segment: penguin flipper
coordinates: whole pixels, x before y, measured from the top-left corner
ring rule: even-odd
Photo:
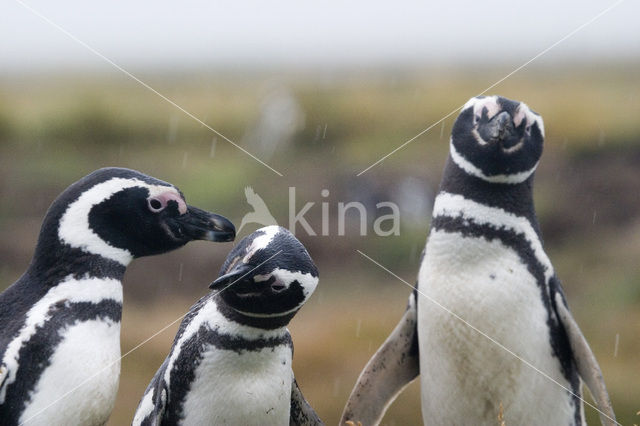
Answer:
[[[294,377],[292,384],[290,418],[290,426],[319,426],[324,424],[315,411],[306,400],[299,388]]]
[[[8,376],[8,369],[4,363],[0,364],[0,391],[2,390],[5,381]]]
[[[576,364],[579,376],[584,381],[592,395],[600,412],[600,420],[603,425],[617,425],[614,412],[612,406],[605,384],[601,370],[596,359],[579,327],[568,308],[561,292],[555,293],[555,306],[558,317],[564,328],[568,337],[570,345]]]
[[[165,413],[168,394],[168,390],[166,386],[166,382],[160,379],[159,384],[155,389],[154,402],[154,408],[149,417],[148,418],[149,423],[144,423],[144,425],[155,426],[160,426]]]
[[[160,398],[161,401],[157,403],[154,410],[151,414],[149,418],[149,426],[160,426],[165,410],[166,395],[166,391],[162,388],[162,394]]]
[[[165,360],[162,366],[156,373],[154,377],[148,386],[136,410],[131,426],[160,426],[166,408],[167,394],[167,389],[166,384],[163,379],[163,375],[167,364],[167,360]]]
[[[346,405],[340,421],[341,425],[350,424],[377,425],[381,420],[387,408],[402,390],[409,383],[419,375],[419,356],[417,336],[417,316],[416,293],[415,290],[410,296],[407,309],[399,323],[387,339],[370,360],[362,371]]]

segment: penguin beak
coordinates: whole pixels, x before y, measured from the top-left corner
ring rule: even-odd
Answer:
[[[242,263],[240,263],[232,268],[230,271],[223,275],[219,277],[209,285],[209,289],[216,289],[228,284],[231,284],[242,279],[243,277],[247,275],[254,269],[253,265]]]
[[[483,138],[488,141],[494,140],[495,141],[501,141],[506,139],[514,133],[515,129],[512,119],[508,112],[504,111],[494,117],[479,130],[480,133]]]
[[[222,216],[191,206],[187,206],[187,212],[175,219],[179,224],[183,231],[186,237],[192,240],[206,240],[216,242],[225,242],[234,241],[236,234],[235,226],[229,220]]]
[[[521,145],[525,125],[524,120],[519,127],[516,127],[510,114],[506,111],[502,111],[487,122],[481,123],[477,131],[484,141],[489,142],[498,142],[502,149],[508,152],[517,150],[517,147]]]

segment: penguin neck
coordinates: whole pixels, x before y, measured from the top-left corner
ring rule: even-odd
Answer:
[[[73,247],[60,241],[57,235],[57,227],[48,227],[44,224],[41,231],[32,260],[26,274],[35,279],[41,286],[46,287],[54,286],[70,275],[75,279],[86,278],[113,279],[122,281],[128,263],[121,263],[96,254],[90,253],[82,249]]]
[[[220,295],[216,295],[215,299],[218,311],[228,320],[242,325],[265,330],[272,331],[279,329],[286,330],[286,327],[297,312],[297,310],[288,314],[275,316],[255,316],[239,311],[228,304]]]
[[[492,183],[468,174],[457,165],[449,155],[446,163],[439,191],[459,195],[465,198],[490,207],[500,208],[508,212],[526,218],[530,223],[540,237],[539,225],[535,213],[533,197],[533,174],[524,181],[516,184]]]

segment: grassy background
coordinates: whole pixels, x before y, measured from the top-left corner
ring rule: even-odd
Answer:
[[[115,165],[137,169],[180,186],[189,203],[223,214],[238,225],[249,208],[244,199],[244,187],[250,185],[264,198],[278,222],[288,224],[287,189],[295,185],[299,208],[308,201],[317,203],[306,216],[316,231],[320,231],[322,201],[330,202],[330,236],[311,236],[298,232],[320,269],[321,281],[317,292],[290,325],[296,349],[293,367],[304,394],[327,423],[335,425],[360,370],[401,317],[410,289],[355,253],[361,249],[411,283],[415,278],[429,223],[429,213],[410,221],[412,211],[403,211],[400,237],[361,237],[351,222],[345,237],[337,237],[336,205],[340,201],[392,199],[407,177],[420,183],[425,192],[413,195],[432,201],[447,153],[448,136],[455,114],[362,176],[356,174],[457,107],[511,70],[489,68],[469,71],[438,69],[279,74],[267,72],[226,72],[142,75],[143,80],[239,144],[246,146],[246,136],[261,118],[261,107],[275,87],[288,89],[304,114],[304,125],[266,161],[285,176],[277,176],[152,93],[118,74],[3,77],[0,81],[0,197],[0,289],[9,285],[25,270],[33,249],[42,217],[53,198],[73,181],[101,166]],[[547,249],[566,290],[570,305],[600,363],[619,419],[623,424],[640,423],[640,381],[636,380],[640,357],[640,271],[637,266],[640,253],[640,83],[638,64],[584,65],[525,69],[491,91],[524,102],[544,116],[547,136],[545,151],[536,179],[536,202]],[[123,354],[185,312],[206,290],[232,245],[197,243],[161,257],[136,260],[126,272],[122,338]],[[147,383],[164,358],[177,328],[176,324],[124,359],[118,401],[109,425],[128,424]],[[414,382],[389,409],[384,424],[420,425],[419,389]],[[597,423],[594,411],[587,408],[588,419]],[[240,232],[242,237],[256,228],[253,224]],[[326,188],[332,194],[326,199],[319,193]]]

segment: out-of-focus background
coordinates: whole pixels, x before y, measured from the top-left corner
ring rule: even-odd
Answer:
[[[308,203],[315,203],[304,216],[317,235],[311,235],[298,224],[295,231],[320,267],[320,287],[290,325],[295,345],[294,371],[304,393],[327,424],[335,424],[360,370],[402,316],[410,288],[356,253],[359,249],[408,281],[414,281],[429,225],[430,211],[448,149],[448,138],[455,113],[373,168],[362,171],[540,53],[553,48],[488,91],[525,102],[544,117],[547,139],[536,181],[535,198],[546,247],[564,284],[571,308],[601,365],[620,423],[640,423],[640,268],[640,35],[636,22],[640,7],[637,1],[611,2],[586,1],[529,3],[460,1],[431,4],[416,2],[328,1],[320,5],[283,0],[271,2],[108,2],[99,4],[68,0],[53,3],[29,0],[3,3],[0,35],[0,290],[18,278],[29,262],[44,212],[59,191],[100,166],[128,166],[178,185],[190,203],[223,214],[239,226],[243,215],[251,211],[243,190],[251,185],[281,225],[289,226],[290,187],[295,188],[296,214]],[[122,346],[123,354],[183,314],[207,289],[232,245],[199,242],[167,255],[133,261],[125,277]],[[119,396],[109,425],[128,424],[145,387],[168,352],[177,323],[123,359]],[[383,424],[420,425],[419,388],[414,382],[390,408]],[[115,67],[114,62],[281,173],[280,177]],[[374,221],[390,211],[375,207],[384,200],[400,206],[400,235],[383,237],[374,234]],[[367,206],[364,237],[357,214],[347,215],[345,236],[338,235],[338,202],[358,201]],[[239,239],[259,227],[249,223],[241,230]],[[595,411],[586,408],[588,420],[598,423]]]

